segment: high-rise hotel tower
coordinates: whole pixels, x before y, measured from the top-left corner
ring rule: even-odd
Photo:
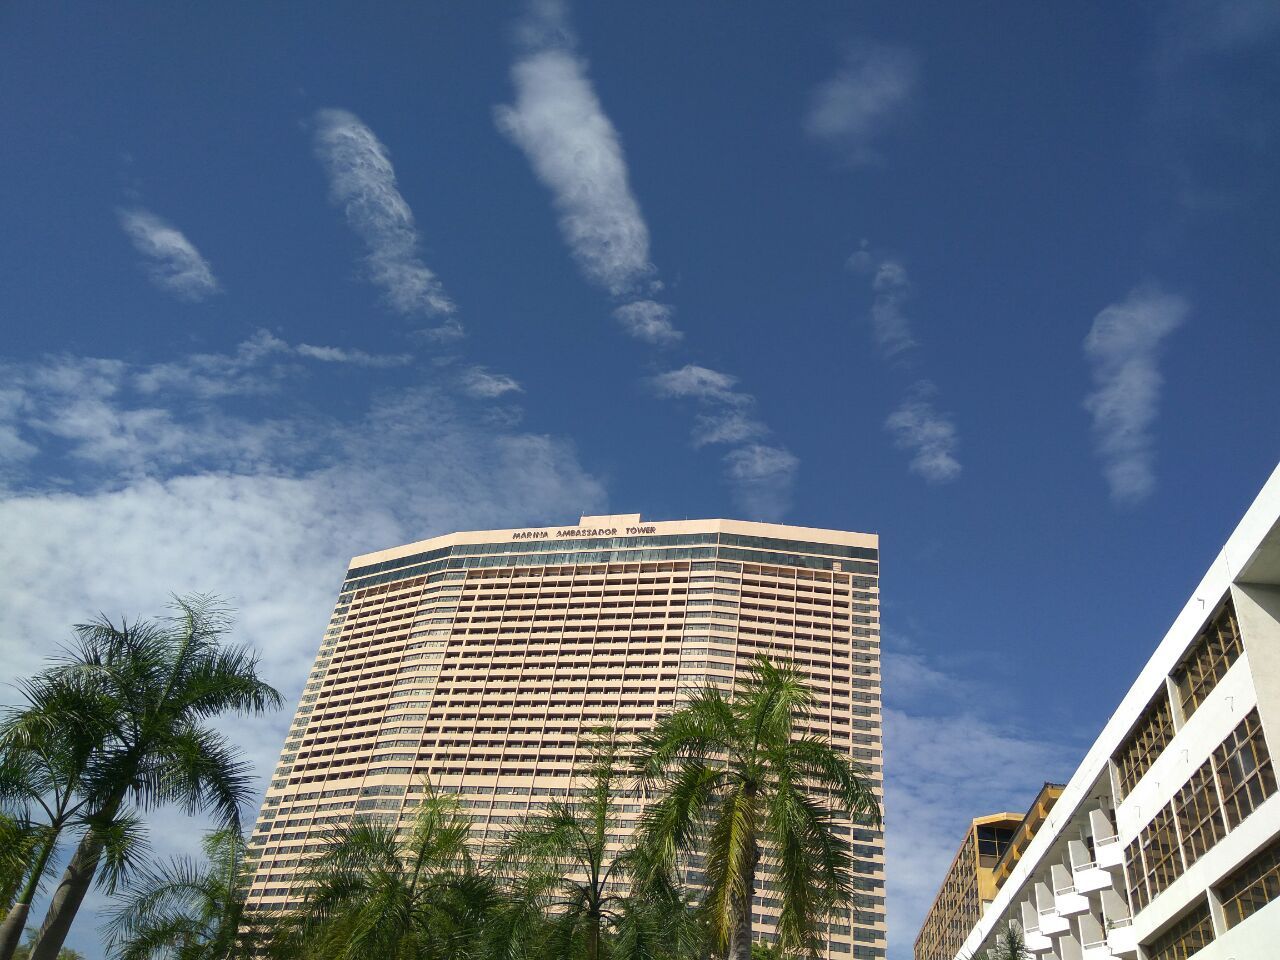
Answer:
[[[251,844],[256,863],[250,903],[269,908],[286,907],[298,894],[299,867],[318,849],[325,832],[359,814],[407,824],[426,777],[436,789],[457,793],[473,821],[473,841],[485,852],[538,805],[571,789],[581,735],[608,722],[623,731],[644,729],[688,692],[712,682],[727,690],[757,656],[790,661],[803,672],[817,698],[810,726],[863,765],[882,797],[878,571],[876,535],[728,520],[642,522],[639,515],[584,517],[574,526],[456,533],[359,557],[351,562],[268,791]],[[857,897],[850,915],[831,918],[828,957],[885,957],[883,834],[860,824],[843,824],[855,861]],[[765,864],[755,907],[760,935],[770,938],[777,910]],[[621,796],[622,815],[633,823],[643,805],[639,796]]]

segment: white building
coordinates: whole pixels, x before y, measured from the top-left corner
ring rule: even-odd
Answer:
[[[959,957],[984,957],[1009,922],[1022,928],[1028,950],[1043,960],[1269,960],[1280,957],[1280,807],[1272,756],[1280,747],[1280,471],[1278,467],[1221,550],[1073,776],[1051,814],[967,938]]]

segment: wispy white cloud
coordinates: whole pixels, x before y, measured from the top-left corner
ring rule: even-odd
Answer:
[[[665,345],[677,342],[683,338],[683,333],[676,328],[671,320],[675,310],[670,306],[650,300],[638,300],[623,305],[615,309],[613,315],[628,333],[637,339],[657,345]]]
[[[396,175],[387,149],[370,128],[349,110],[323,109],[315,115],[315,150],[328,175],[331,200],[343,210],[346,220],[368,249],[365,260],[369,278],[382,292],[391,308],[407,317],[445,317],[444,322],[433,329],[437,337],[448,338],[460,335],[463,329],[453,316],[457,309],[435,273],[421,260],[419,235],[411,208],[398,189]]]
[[[138,252],[146,258],[145,266],[152,283],[184,300],[200,301],[219,291],[220,287],[209,263],[183,233],[150,211],[140,208],[119,210],[120,225]]]
[[[671,346],[684,337],[673,321],[674,307],[651,299],[663,286],[650,259],[648,228],[629,183],[629,174],[618,132],[605,112],[589,78],[586,63],[577,51],[565,4],[559,0],[533,0],[515,32],[520,50],[511,70],[515,102],[494,109],[497,128],[522,150],[540,181],[550,190],[563,238],[586,279],[626,302],[614,308],[613,318],[634,338],[658,346]],[[726,477],[743,507],[759,515],[779,516],[797,470],[798,460],[782,447],[761,445],[770,432],[763,422],[749,413],[755,398],[736,389],[736,378],[694,363],[652,378],[651,384],[659,396],[696,401],[701,407],[692,433],[695,447],[717,444],[735,445],[725,459]]]
[[[184,466],[194,471],[217,465],[244,471],[291,456],[302,458],[319,453],[319,439],[329,427],[316,417],[286,416],[275,399],[275,413],[246,422],[220,414],[218,404],[228,400],[278,395],[291,378],[303,374],[306,361],[335,362],[334,349],[343,362],[379,366],[392,359],[355,351],[305,345],[295,346],[261,329],[227,353],[194,353],[151,364],[133,364],[114,359],[61,355],[21,364],[0,360],[0,377],[7,386],[0,396],[0,445],[30,455],[55,440],[62,455],[77,461],[137,476],[162,474]]]
[[[203,398],[267,393],[278,389],[280,379],[284,372],[277,364],[293,352],[293,348],[286,342],[265,330],[258,330],[229,353],[193,353],[176,359],[137,368],[132,377],[132,385],[143,394],[154,394],[169,390],[192,394]]]
[[[738,380],[732,375],[696,364],[688,365],[657,375],[650,381],[657,395],[668,398],[694,401],[701,408],[696,418],[692,438],[694,446],[727,445],[733,447],[724,457],[726,475],[736,501],[752,518],[779,520],[788,508],[799,465],[799,459],[783,446],[763,442],[771,433],[768,426],[754,416],[755,397],[737,388]]]
[[[19,363],[0,362],[0,436],[16,436],[34,463],[5,462],[0,482],[0,568],[6,572],[6,601],[0,605],[0,703],[13,694],[11,682],[38,669],[49,652],[70,636],[71,624],[101,611],[117,618],[159,614],[170,592],[211,591],[229,598],[237,613],[235,637],[260,651],[264,675],[295,703],[321,637],[349,556],[454,530],[513,526],[607,510],[603,487],[580,466],[573,446],[562,439],[503,428],[438,390],[416,389],[352,400],[358,412],[345,421],[277,404],[246,404],[241,397],[211,396],[192,406],[190,393],[171,380],[155,381],[145,397],[134,386],[140,368],[121,360],[66,356]],[[287,710],[263,718],[227,718],[224,732],[247,751],[259,792],[265,787],[290,720]],[[150,837],[157,856],[187,849],[205,826],[168,809],[152,823]],[[157,428],[126,435],[123,425],[155,420]],[[96,469],[81,469],[87,457]]]
[[[205,398],[224,396],[261,394],[275,391],[295,368],[298,359],[368,368],[386,368],[406,365],[413,360],[409,354],[372,354],[361,350],[308,344],[293,345],[261,328],[242,342],[231,353],[193,353],[175,360],[139,367],[133,377],[133,384],[141,393],[152,394],[167,390],[188,393]]]
[[[904,311],[904,304],[913,291],[905,265],[897,259],[873,257],[865,245],[848,258],[847,266],[853,271],[870,276],[874,297],[871,310],[872,337],[887,357],[893,357],[917,345],[909,320]]]
[[[294,352],[299,356],[323,362],[342,364],[367,368],[385,368],[403,366],[411,362],[414,358],[408,354],[373,354],[357,349],[328,346],[320,346],[303,343],[294,347]]]
[[[879,44],[861,43],[850,46],[842,65],[835,75],[818,85],[811,94],[804,125],[809,134],[841,151],[848,160],[859,164],[876,159],[871,142],[909,103],[918,78],[918,62],[916,56],[906,49]]]
[[[886,418],[885,427],[896,446],[912,453],[908,468],[932,483],[944,483],[957,479],[963,471],[958,456],[959,432],[951,416],[938,410],[934,402],[938,390],[930,380],[921,377],[910,384],[903,402]],[[914,292],[905,264],[899,259],[873,253],[865,240],[859,249],[849,257],[846,266],[853,272],[869,277],[873,298],[870,317],[872,336],[883,356],[901,370],[918,369],[919,363],[910,356],[919,344],[903,306]]]
[[[1106,307],[1096,316],[1083,347],[1091,367],[1095,388],[1085,399],[1085,407],[1092,415],[1096,445],[1113,501],[1126,504],[1139,502],[1149,496],[1155,488],[1153,424],[1157,418],[1163,378],[1158,368],[1162,342],[1185,321],[1190,306],[1185,299],[1152,285],[1132,290],[1123,301]]]
[[[791,504],[792,493],[799,465],[798,458],[783,447],[754,443],[732,449],[724,456],[735,500],[750,517],[766,520],[779,520],[785,515]]]
[[[973,816],[1003,811],[1024,812],[1044,781],[1062,782],[1070,775],[1083,751],[1074,730],[1048,736],[1038,729],[1033,735],[1021,727],[1018,700],[1000,688],[984,658],[992,652],[948,650],[944,658],[929,653],[901,637],[887,633],[881,662],[885,701],[886,849],[891,868],[887,873],[889,956],[893,960],[910,960],[915,937]]]
[[[472,366],[463,371],[459,379],[464,392],[474,397],[489,399],[496,398],[509,393],[521,392],[523,388],[515,379],[508,375],[491,371],[482,366]]]
[[[950,416],[937,410],[932,399],[936,391],[931,381],[922,380],[915,383],[903,403],[887,417],[885,425],[898,447],[911,453],[909,468],[931,483],[944,483],[957,479],[963,469],[957,457],[959,442],[958,432]]]
[[[692,440],[696,447],[717,444],[736,444],[760,439],[768,435],[769,429],[750,413],[755,404],[755,397],[737,389],[738,379],[732,375],[696,364],[687,364],[680,368],[662,373],[650,379],[654,389],[660,397],[672,399],[690,399],[698,402],[704,409],[696,417]]]
[[[886,829],[887,886],[890,957],[910,959],[912,943],[973,817],[1001,811],[1024,812],[1044,782],[1065,780],[1077,763],[1081,752],[1076,744],[1029,734],[1007,720],[985,718],[969,709],[954,707],[922,713],[891,707],[885,709]]]
[[[738,381],[735,376],[695,364],[688,364],[680,368],[659,374],[652,378],[653,386],[660,396],[671,398],[709,400],[734,406],[749,405],[752,401],[751,396],[733,390]]]
[[[761,421],[750,415],[740,405],[728,408],[697,414],[692,435],[695,447],[719,444],[735,444],[762,439],[770,433],[767,426]]]
[[[575,53],[575,41],[561,2],[534,3],[516,33],[523,50],[510,71],[516,94],[514,103],[494,109],[497,128],[524,152],[537,176],[552,193],[562,234],[580,268],[589,280],[617,296],[637,292],[655,271],[649,259],[649,231],[630,187],[627,167],[618,133],[603,109],[587,75],[586,62]]]

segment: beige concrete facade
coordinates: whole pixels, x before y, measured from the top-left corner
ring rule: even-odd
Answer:
[[[580,518],[578,524],[450,534],[353,558],[272,780],[251,844],[256,863],[250,903],[277,909],[297,900],[298,867],[318,848],[325,832],[358,814],[407,823],[424,778],[440,789],[457,793],[473,820],[473,839],[483,855],[539,804],[573,790],[580,735],[606,722],[626,732],[645,728],[690,690],[712,683],[727,689],[757,655],[792,662],[807,678],[819,701],[810,726],[863,765],[883,798],[877,535],[729,520],[645,522],[637,514]],[[827,957],[885,958],[883,833],[862,826],[842,823],[855,859],[857,899],[852,911],[830,923]],[[778,904],[769,892],[767,864],[754,910],[763,939],[771,939]],[[619,845],[643,807],[642,797],[623,795]],[[694,880],[701,864],[687,865]]]

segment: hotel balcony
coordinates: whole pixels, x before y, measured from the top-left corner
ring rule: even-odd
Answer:
[[[1055,938],[1067,933],[1070,929],[1070,921],[1058,913],[1054,895],[1045,882],[1037,882],[1034,886],[1039,928],[1042,934]]]
[[[1100,891],[1100,899],[1108,947],[1113,955],[1123,958],[1133,958],[1137,952],[1137,943],[1128,906],[1125,897],[1113,887]]]
[[[1115,879],[1110,871],[1099,866],[1085,843],[1079,840],[1071,840],[1068,844],[1068,857],[1070,861],[1072,881],[1076,891],[1080,894],[1086,896],[1113,886]]]
[[[1034,905],[1027,901],[1023,901],[1020,906],[1025,945],[1028,950],[1035,954],[1048,953],[1053,947],[1053,941],[1040,931],[1038,912]]]
[[[1088,897],[1080,894],[1074,882],[1072,873],[1063,864],[1053,864],[1050,869],[1050,877],[1053,887],[1055,912],[1060,916],[1066,918],[1089,912],[1090,905]]]
[[[1097,867],[1110,872],[1114,875],[1122,875],[1124,862],[1124,849],[1106,812],[1100,808],[1089,811],[1090,828],[1094,843],[1094,860]]]
[[[1105,930],[1102,925],[1093,914],[1085,914],[1079,918],[1078,923],[1083,960],[1117,960],[1108,943]]]

